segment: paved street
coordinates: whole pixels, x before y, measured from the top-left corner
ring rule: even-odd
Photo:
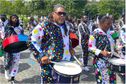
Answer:
[[[33,57],[30,56],[30,51],[28,50],[24,51],[21,53],[21,56],[19,72],[16,77],[17,82],[18,84],[22,84],[22,83],[24,84],[29,83],[29,84],[33,83],[40,84],[40,75],[39,77],[40,71],[39,66],[37,62],[35,62]],[[91,63],[92,59],[91,57],[89,60],[90,71],[88,72],[83,71],[80,78],[80,83],[83,84],[96,84],[94,74],[93,68]],[[0,84],[9,84],[8,80],[7,82],[6,79],[4,77],[4,71],[2,67],[0,69]],[[117,77],[117,84],[123,84],[121,81],[120,77],[118,75]],[[78,46],[76,49],[77,55],[79,55],[80,48]]]

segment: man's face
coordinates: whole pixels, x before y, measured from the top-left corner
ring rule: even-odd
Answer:
[[[14,23],[17,23],[18,20],[16,16],[12,16],[12,18],[11,18]]]
[[[56,9],[53,13],[53,17],[54,21],[58,24],[63,24],[65,20],[66,14],[65,10],[63,9],[65,8],[60,7]]]
[[[83,21],[86,22],[88,21],[88,17],[87,16],[83,16]]]
[[[102,22],[102,27],[106,30],[108,30],[112,25],[112,21],[113,20],[110,19],[106,20],[103,24]]]

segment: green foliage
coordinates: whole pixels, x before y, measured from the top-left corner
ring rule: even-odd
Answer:
[[[3,0],[0,0],[0,7],[1,11],[0,9],[0,14],[7,14],[5,13],[10,14],[11,14],[12,10],[11,12],[11,2]]]
[[[124,4],[125,6],[124,1],[125,0],[101,0],[98,4],[98,14],[104,14],[108,13],[113,15],[115,19],[118,19],[122,13],[122,11],[125,7]]]
[[[97,5],[97,3],[88,3],[87,5],[86,3],[84,10],[83,11],[85,15],[90,16],[90,18],[95,18],[97,16],[98,12],[97,8],[98,10]]]
[[[113,15],[116,18],[114,19],[118,19],[122,13],[122,9],[123,11],[125,7],[123,6],[125,5],[124,0],[102,0],[99,2],[95,2],[91,3],[87,2],[89,0],[32,0],[28,2],[27,0],[0,0],[0,14],[8,14],[6,15],[14,14],[30,16],[31,15],[46,15],[53,11],[53,5],[57,4],[61,4],[65,6],[66,11],[69,15],[79,17],[85,14],[91,17],[94,17],[99,14],[104,14],[108,13]]]

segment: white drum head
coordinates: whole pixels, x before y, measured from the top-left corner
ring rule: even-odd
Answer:
[[[125,65],[126,62],[125,59],[113,58],[114,59],[110,59],[109,62],[110,62],[114,65]]]
[[[58,72],[62,74],[69,75],[76,75],[81,73],[82,71],[82,69],[78,64],[70,62],[60,62],[54,65],[54,69]]]

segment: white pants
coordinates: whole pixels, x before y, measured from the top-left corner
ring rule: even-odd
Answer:
[[[7,53],[5,57],[5,69],[10,71],[9,72],[10,77],[15,76],[16,76],[17,73],[19,68],[19,63],[20,57],[20,53],[15,53],[9,54]],[[10,56],[11,56],[11,57],[10,58]]]

